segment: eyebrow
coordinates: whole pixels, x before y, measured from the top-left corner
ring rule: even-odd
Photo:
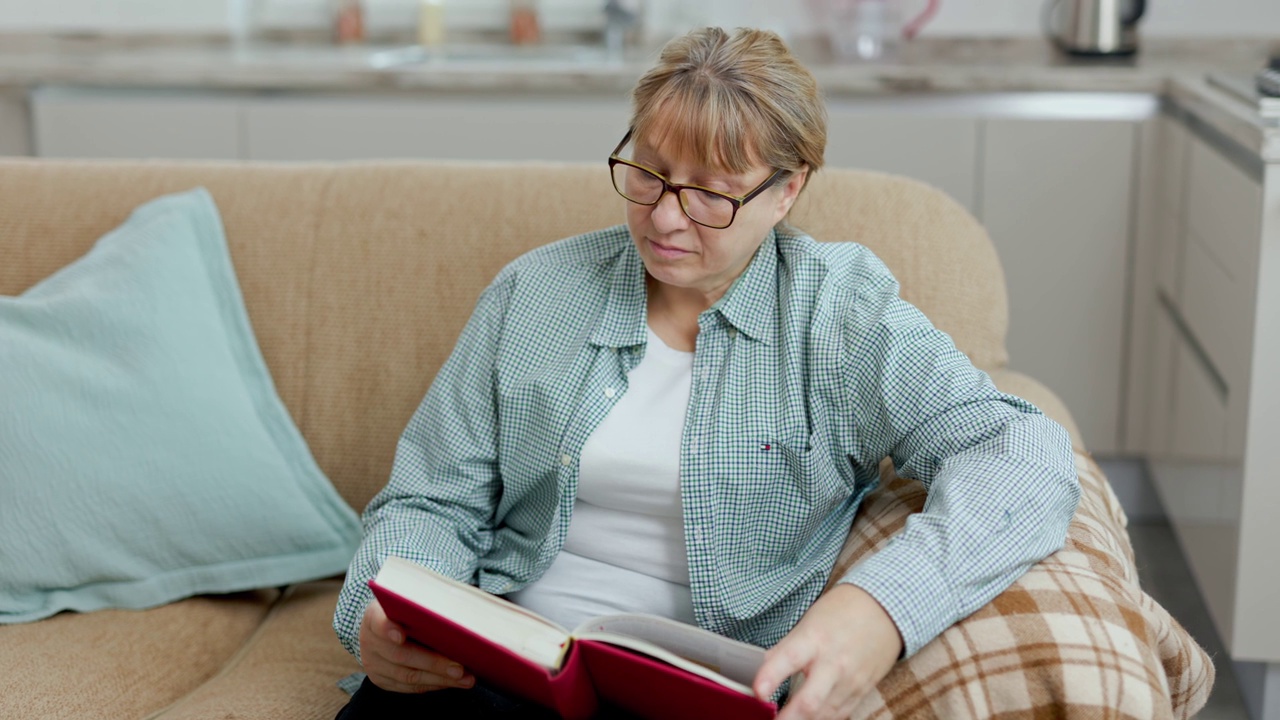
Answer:
[[[736,195],[740,195],[746,186],[746,182],[726,169],[719,171],[707,171],[711,174],[701,175],[695,174],[687,184],[692,184],[710,188],[707,183],[719,182],[728,187],[729,191],[721,190],[716,191]],[[665,175],[669,175],[665,162],[653,162],[649,159],[659,160],[652,149],[646,148],[647,152],[643,151],[638,143],[635,147],[634,157],[635,161],[659,171]]]

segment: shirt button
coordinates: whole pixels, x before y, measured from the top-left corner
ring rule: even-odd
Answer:
[[[615,388],[609,387],[604,389],[604,393],[605,397],[609,398],[613,398],[616,394]]]
[[[567,454],[562,454],[560,457],[560,461],[563,466],[569,466],[572,462],[572,458]]]
[[[736,339],[738,332],[736,328],[730,327],[727,332],[730,339]]]

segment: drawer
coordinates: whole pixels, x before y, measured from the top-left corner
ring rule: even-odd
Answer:
[[[1187,163],[1186,226],[1205,243],[1205,249],[1217,259],[1233,280],[1244,281],[1257,263],[1263,205],[1262,186],[1199,138],[1190,141]]]
[[[1171,417],[1173,405],[1175,358],[1182,340],[1178,335],[1178,331],[1164,304],[1157,302],[1152,315],[1153,319],[1150,373],[1144,377],[1147,384],[1147,452],[1155,458],[1160,459],[1169,455],[1170,447]]]
[[[1232,278],[1224,267],[1205,247],[1206,243],[1194,232],[1188,232],[1184,242],[1184,263],[1178,307],[1191,333],[1228,386],[1243,382],[1254,312],[1249,301],[1251,294],[1240,280]]]
[[[1170,454],[1178,459],[1210,462],[1222,460],[1225,455],[1228,412],[1226,398],[1222,388],[1202,359],[1186,341],[1176,342],[1170,437]]]
[[[1181,122],[1163,115],[1157,124],[1158,142],[1161,151],[1160,160],[1160,176],[1157,182],[1157,197],[1158,207],[1165,208],[1180,215],[1185,195],[1187,160],[1190,132]]]
[[[1179,220],[1181,206],[1161,206],[1156,210],[1154,218],[1154,229],[1156,241],[1156,262],[1155,279],[1156,287],[1171,299],[1179,296],[1184,234]]]

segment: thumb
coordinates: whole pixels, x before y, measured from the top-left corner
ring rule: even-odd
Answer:
[[[800,650],[795,642],[789,643],[785,639],[765,654],[765,661],[758,670],[753,683],[753,690],[760,699],[768,700],[783,682],[796,672],[802,669],[809,663],[812,653]]]

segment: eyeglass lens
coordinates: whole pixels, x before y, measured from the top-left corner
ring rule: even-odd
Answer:
[[[735,213],[735,203],[727,198],[692,188],[684,188],[679,191],[679,201],[686,215],[693,221],[715,228],[727,227],[732,221]],[[664,179],[646,170],[618,162],[613,168],[613,182],[617,191],[628,200],[645,205],[656,204],[664,191]]]

